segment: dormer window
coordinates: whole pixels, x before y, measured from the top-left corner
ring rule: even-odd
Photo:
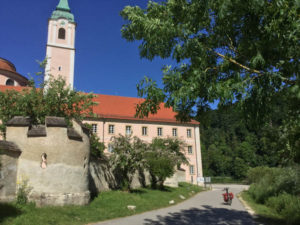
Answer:
[[[8,79],[6,82],[6,86],[14,86],[14,81],[12,79]]]
[[[63,39],[64,41],[65,37],[65,29],[64,28],[60,28],[59,30],[58,37],[59,39]]]

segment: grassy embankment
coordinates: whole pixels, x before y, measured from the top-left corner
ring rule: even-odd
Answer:
[[[182,195],[188,198],[203,190],[201,187],[185,183],[181,183],[179,188],[167,188],[163,191],[144,188],[138,189],[132,192],[113,191],[103,192],[88,205],[84,206],[47,207],[37,208],[33,203],[22,206],[17,204],[0,204],[0,224],[3,225],[71,225],[79,225],[116,218],[128,216],[151,210],[169,206],[169,201],[173,200],[177,203],[183,201],[178,195]],[[132,211],[127,209],[127,205],[136,205],[136,210]]]
[[[251,208],[255,213],[256,214],[256,218],[255,220],[266,225],[281,225],[285,224],[285,222],[282,216],[281,216],[271,208],[270,208],[263,204],[259,204],[255,202],[247,191],[245,191],[241,193],[241,196],[243,199]]]
[[[247,179],[251,184],[249,190],[242,194],[243,199],[250,205],[256,213],[259,221],[264,222],[264,224],[277,225],[277,224],[284,225],[300,225],[300,169],[299,165],[294,165],[290,167],[281,167],[275,168],[261,167],[253,168],[248,171]]]

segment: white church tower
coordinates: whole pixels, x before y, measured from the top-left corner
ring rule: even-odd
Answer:
[[[74,20],[74,16],[71,12],[68,2],[68,0],[60,0],[60,1],[48,22],[48,39],[47,43],[46,56],[47,62],[45,70],[45,81],[49,80],[50,75],[57,79],[60,76],[65,79],[67,85],[73,89],[74,79],[75,48],[75,36],[76,24]]]

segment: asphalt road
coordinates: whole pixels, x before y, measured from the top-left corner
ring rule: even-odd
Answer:
[[[192,198],[187,200],[182,203],[166,208],[152,211],[128,217],[106,221],[93,224],[94,225],[256,225],[249,213],[246,210],[240,201],[236,198],[236,194],[249,187],[242,185],[213,185],[212,191],[201,192]],[[231,206],[224,204],[222,194],[225,186],[230,188],[229,189],[235,196]]]

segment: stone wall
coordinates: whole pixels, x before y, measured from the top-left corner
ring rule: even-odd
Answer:
[[[91,193],[95,196],[99,193],[103,191],[106,191],[115,189],[119,188],[119,183],[120,183],[117,179],[112,169],[109,164],[108,160],[98,159],[92,157],[90,161],[90,166],[89,164],[90,172],[89,176],[90,182],[90,189]],[[150,177],[148,172],[146,171],[136,171],[136,173],[135,173],[131,184],[131,188],[138,188],[142,186],[149,185],[150,183]]]
[[[5,201],[5,202],[14,200],[15,198],[17,183],[16,184],[17,178],[17,167],[18,159],[21,153],[21,150],[13,143],[5,141],[0,141],[0,163],[1,167],[0,172],[0,201]]]
[[[175,174],[171,177],[166,179],[166,181],[164,183],[165,186],[174,187],[178,187],[178,183],[181,182],[186,182],[186,174],[185,170],[184,170],[180,169],[182,170],[176,170]]]
[[[90,161],[90,172],[89,176],[90,184],[90,190],[93,196],[95,196],[101,192],[115,189],[119,187],[119,183],[114,174],[107,160],[99,159],[92,157]],[[144,186],[151,185],[150,175],[148,171],[136,171],[131,184],[131,188],[138,188]],[[178,187],[178,182],[185,182],[185,170],[177,170],[175,174],[170,178],[166,179],[164,185],[171,187]]]
[[[116,180],[107,160],[99,159],[97,159],[93,157],[91,157],[89,168],[89,184],[91,193],[95,196],[99,193],[103,191],[107,191],[112,189],[116,189],[118,185]]]
[[[83,205],[88,203],[90,199],[89,184],[88,177],[90,148],[88,131],[83,128],[77,122],[73,121],[73,128],[68,128],[64,118],[51,117],[47,117],[45,125],[31,126],[28,118],[20,117],[16,117],[7,123],[6,140],[14,143],[21,148],[22,152],[18,160],[17,175],[17,181],[20,182],[27,180],[30,189],[29,200],[35,201],[39,205]]]

